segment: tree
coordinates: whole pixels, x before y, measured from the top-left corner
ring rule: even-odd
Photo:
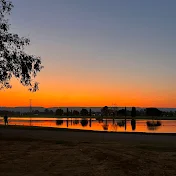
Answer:
[[[46,113],[44,114],[48,114],[49,112],[50,111],[46,108],[44,112]]]
[[[133,118],[137,117],[136,116],[136,108],[134,107],[132,107],[131,116]]]
[[[106,106],[102,108],[101,111],[102,115],[104,116],[108,116],[109,114],[109,110],[108,106]]]
[[[61,109],[57,109],[56,111],[56,115],[61,116],[63,115],[64,111]]]
[[[73,114],[72,112],[73,116],[79,116],[79,111],[75,110],[73,110]]]
[[[126,114],[126,110],[125,109],[121,109],[117,112],[119,116],[125,116]]]
[[[146,108],[146,115],[149,116],[161,116],[162,112],[163,111],[158,110],[160,109],[154,108]]]
[[[89,113],[87,109],[82,109],[80,112],[81,116],[87,116]]]
[[[12,77],[14,77],[18,79],[23,86],[27,86],[28,87],[30,91],[37,91],[38,89],[38,83],[33,81],[33,77],[34,79],[36,77],[38,72],[40,72],[43,67],[41,64],[41,61],[39,57],[25,53],[24,48],[30,44],[30,40],[27,38],[23,37],[19,37],[18,34],[14,34],[9,32],[10,28],[10,26],[9,22],[5,16],[10,15],[13,6],[12,2],[4,0],[0,0],[0,89],[5,88],[10,88],[12,87],[10,83]]]

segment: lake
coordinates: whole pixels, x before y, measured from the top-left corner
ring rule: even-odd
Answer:
[[[115,119],[116,120],[108,119],[104,119],[103,121],[99,121],[95,119],[90,120],[90,119],[70,118],[19,118],[9,118],[9,125],[33,126],[49,127],[60,128],[78,129],[87,130],[101,131],[118,132],[139,132],[160,133],[176,133],[176,120],[161,120],[161,126],[155,127],[148,127],[146,122],[149,120],[136,120],[136,124],[131,125],[131,120],[126,120],[126,125],[122,123],[122,121]],[[0,118],[0,124],[4,124],[3,118]]]

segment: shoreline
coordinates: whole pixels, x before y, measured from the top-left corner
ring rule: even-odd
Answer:
[[[134,135],[145,135],[152,136],[150,135],[155,136],[176,136],[176,133],[154,133],[150,132],[152,133],[146,132],[121,132],[105,131],[88,130],[81,129],[77,129],[63,128],[46,127],[36,126],[30,126],[14,125],[10,125],[4,126],[6,125],[0,125],[0,131],[1,129],[5,129],[22,130],[28,130],[45,131],[60,131],[73,132],[77,132],[94,133],[111,134],[120,134],[129,135],[127,134]]]

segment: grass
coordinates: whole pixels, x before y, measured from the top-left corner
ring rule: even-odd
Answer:
[[[54,176],[58,175],[65,176],[105,176],[109,175],[114,176],[142,176],[140,175],[149,176],[159,176],[163,175],[168,176],[173,176],[176,172],[176,151],[175,146],[170,146],[167,144],[152,144],[147,143],[143,144],[131,142],[95,142],[91,141],[87,143],[76,141],[78,142],[65,140],[63,141],[54,141],[48,142],[42,140],[38,141],[11,139],[13,140],[2,139],[0,143],[0,167],[1,175],[6,176],[16,176],[23,175],[29,176],[38,175],[47,176],[49,175]]]

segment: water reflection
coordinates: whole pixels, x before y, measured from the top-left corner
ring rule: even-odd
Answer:
[[[147,126],[148,130],[155,131],[153,130],[158,130],[159,126]]]
[[[156,121],[152,120],[154,121],[149,121],[145,122],[148,124],[146,125],[150,127],[157,126],[161,126],[161,122],[157,120],[158,121]]]
[[[92,124],[92,119],[90,117],[89,121],[89,125],[91,128]]]
[[[73,120],[73,124],[75,125],[79,124],[79,120]]]
[[[102,126],[104,130],[108,130],[108,125],[107,124],[103,124]]]
[[[102,121],[98,121],[95,119],[86,119],[74,118],[76,119],[66,118],[61,119],[55,118],[31,118],[31,122],[29,118],[10,118],[9,121],[9,125],[15,125],[36,126],[51,127],[62,128],[81,129],[88,130],[105,131],[103,130],[109,131],[126,132],[124,131],[131,132],[145,132],[170,133],[176,133],[176,120],[161,120],[162,125],[158,127],[159,126],[151,126],[153,127],[147,125],[147,120],[126,120],[125,124],[125,120],[109,119],[104,119],[102,123]],[[3,119],[4,118],[0,118],[0,124],[4,124]]]
[[[136,128],[136,120],[132,119],[131,121],[131,125],[133,132]]]
[[[124,127],[125,125],[125,120],[119,120],[118,122],[117,120],[117,125],[120,127]]]
[[[56,120],[56,125],[62,125],[63,124],[63,120]]]
[[[88,125],[88,120],[87,119],[83,119],[82,121],[81,119],[81,125],[84,127]]]
[[[115,123],[114,123],[111,125],[112,131],[117,131],[118,127],[119,126]]]
[[[67,128],[69,124],[69,119],[67,118],[66,122],[67,124]]]

